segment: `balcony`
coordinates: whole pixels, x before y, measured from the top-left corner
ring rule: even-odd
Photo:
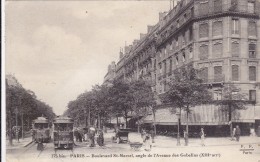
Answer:
[[[223,74],[216,74],[218,75],[209,76],[208,78],[204,77],[205,78],[201,77],[201,78],[203,81],[203,83],[215,85],[216,84],[222,84],[225,80],[225,75]]]

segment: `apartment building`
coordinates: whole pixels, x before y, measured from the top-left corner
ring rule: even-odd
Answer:
[[[181,0],[173,9],[168,12],[159,14],[159,21],[154,27],[148,27],[148,33],[140,35],[140,40],[135,40],[132,46],[128,46],[124,54],[121,52],[121,58],[116,67],[116,77],[131,81],[140,77],[145,78],[153,83],[152,88],[159,94],[166,92],[168,88],[166,83],[169,78],[173,77],[173,71],[181,67],[188,65],[192,65],[196,68],[201,70],[200,76],[206,84],[208,84],[216,100],[222,99],[221,87],[224,85],[233,84],[237,86],[241,93],[247,94],[248,98],[251,102],[246,110],[237,111],[233,116],[232,121],[244,127],[246,132],[251,128],[257,128],[260,124],[260,40],[260,23],[259,19],[260,11],[260,2],[256,0]],[[191,114],[188,122],[195,127],[203,125],[210,126],[226,127],[229,123],[227,115],[217,107],[213,105],[202,105],[195,108]],[[170,113],[164,110],[158,110],[166,113],[157,112],[160,114],[158,124],[162,123]],[[173,120],[165,122],[165,125],[177,125],[176,117],[172,117]],[[181,121],[184,126],[187,122],[185,116],[181,116]]]

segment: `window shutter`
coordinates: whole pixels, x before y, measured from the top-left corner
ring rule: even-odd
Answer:
[[[209,28],[208,23],[203,23],[205,24],[200,24],[199,28],[199,32],[200,38],[208,37],[209,33]]]
[[[219,82],[223,81],[222,78],[222,66],[215,66],[214,69],[214,80],[215,82]]]
[[[200,15],[207,15],[209,12],[209,2],[207,1],[202,1],[201,3],[200,1],[199,11]]]
[[[249,81],[256,81],[256,67],[254,66],[250,66],[249,69]]]
[[[237,65],[232,65],[232,81],[238,81],[239,79],[239,66]]]
[[[256,22],[250,21],[248,25],[248,35],[251,36],[256,36],[257,34],[257,33],[256,29],[257,31],[256,26]]]
[[[222,55],[222,50],[223,48],[222,43],[217,43],[213,45],[213,57],[216,58],[220,58]]]
[[[221,12],[222,10],[222,0],[214,0],[214,12]]]
[[[231,49],[232,57],[239,57],[239,52],[240,48],[239,47],[239,43],[237,42],[232,42]]]
[[[201,60],[207,59],[208,57],[208,45],[204,45],[206,44],[200,46],[200,55],[199,55]]]
[[[213,36],[221,36],[222,34],[222,21],[217,21],[213,23]]]

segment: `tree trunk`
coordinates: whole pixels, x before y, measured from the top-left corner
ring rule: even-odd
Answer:
[[[188,124],[189,120],[189,112],[187,108],[186,115],[187,120],[186,123],[186,132],[187,134],[186,141],[185,145],[189,146],[188,145],[189,131],[188,129],[189,123]]]
[[[232,124],[233,126],[232,121],[232,115],[231,106],[229,103],[228,108],[229,118],[230,130],[230,134],[231,138],[233,137],[232,126],[233,128]]]
[[[129,127],[128,126],[127,119],[128,118],[127,111],[125,111],[125,128]]]
[[[116,117],[117,121],[116,119],[117,124],[117,128],[119,123],[118,117],[117,115]]]
[[[100,113],[98,113],[98,128],[101,129],[101,120]]]
[[[23,109],[21,113],[22,113],[21,119],[22,121],[21,120],[22,128],[22,139],[24,139],[24,126],[23,113]]]
[[[90,114],[90,110],[89,108],[88,115],[88,126],[92,125],[91,124],[91,119],[90,116],[91,118]]]
[[[153,117],[153,127],[155,135],[157,134],[156,131],[156,126],[155,122],[156,120],[155,115],[155,111],[156,110],[152,109]]]
[[[139,122],[137,126],[139,127],[137,127],[138,129],[138,133],[140,133],[140,125]]]

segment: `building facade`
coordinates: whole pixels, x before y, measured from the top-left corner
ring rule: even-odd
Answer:
[[[260,40],[260,23],[259,19],[260,11],[260,2],[256,0],[181,0],[170,12],[160,13],[158,22],[154,27],[148,26],[148,33],[140,35],[140,40],[135,40],[131,46],[126,47],[125,52],[121,54],[120,60],[117,64],[116,69],[116,78],[119,78],[130,81],[141,78],[145,78],[151,82],[153,90],[160,94],[166,92],[168,88],[166,83],[169,78],[173,77],[173,71],[181,67],[188,65],[192,65],[201,71],[200,76],[206,84],[209,84],[215,100],[222,99],[222,92],[221,87],[224,85],[233,84],[240,89],[241,93],[247,94],[248,100],[252,101],[247,110],[242,110],[234,115],[232,121],[242,126],[256,128],[260,125]],[[215,106],[211,105],[207,106],[203,105],[195,109],[189,120],[191,125],[228,125],[229,121]],[[185,116],[181,117],[182,124],[186,123]],[[208,118],[204,118],[207,113]],[[172,122],[173,125],[177,123]]]

